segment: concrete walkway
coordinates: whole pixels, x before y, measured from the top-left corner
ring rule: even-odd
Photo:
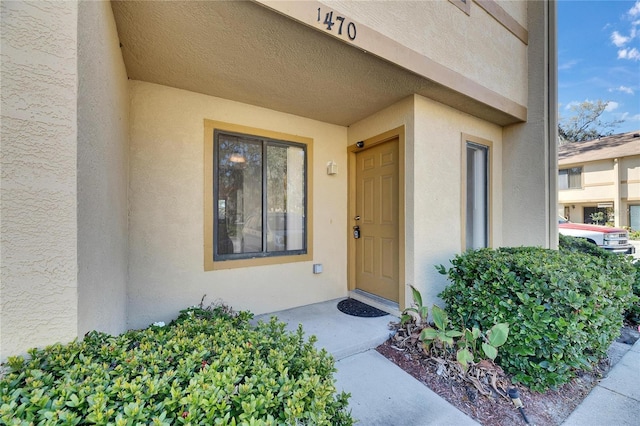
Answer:
[[[358,318],[340,312],[336,306],[340,299],[258,316],[254,320],[268,320],[272,315],[287,324],[287,329],[295,331],[299,323],[303,325],[306,336],[315,335],[318,339],[317,346],[325,349],[336,358],[336,388],[352,394],[349,403],[353,416],[361,426],[454,426],[478,425],[479,424],[374,350],[389,337],[388,323],[398,319],[390,315],[374,318]],[[563,426],[592,426],[608,425],[625,426],[640,425],[640,339],[630,351],[628,345],[620,345],[621,358],[608,375],[587,397],[565,422]]]
[[[361,426],[416,426],[443,425],[462,426],[479,424],[374,350],[374,348],[388,339],[391,333],[388,327],[389,321],[397,321],[398,318],[390,315],[374,318],[359,318],[342,313],[336,308],[340,299],[258,316],[255,320],[267,320],[271,316],[275,316],[281,321],[287,323],[287,329],[293,331],[302,323],[306,336],[314,335],[318,338],[317,346],[325,349],[333,355],[336,360],[337,372],[335,376],[337,390],[351,393],[349,404],[353,416]]]
[[[640,340],[638,340],[622,357],[613,367],[608,374],[590,393],[566,420],[562,426],[608,425],[625,426],[640,425]]]

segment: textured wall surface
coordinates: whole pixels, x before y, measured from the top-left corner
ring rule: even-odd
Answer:
[[[131,81],[130,152],[130,248],[128,304],[129,327],[142,327],[159,320],[165,321],[174,318],[180,309],[199,303],[203,295],[207,295],[206,303],[219,299],[237,309],[249,309],[257,314],[346,296],[346,206],[347,178],[346,157],[347,129],[342,127],[208,96],[138,81]],[[204,272],[203,260],[203,149],[204,118],[308,137],[314,139],[314,201],[314,222],[313,261]],[[326,163],[332,160],[339,165],[339,174],[332,176],[326,175]],[[317,275],[312,274],[312,263],[323,263],[324,273]]]
[[[78,69],[79,74],[78,97],[78,334],[82,335],[91,330],[98,330],[114,334],[124,331],[126,326],[126,292],[128,256],[128,205],[127,201],[129,108],[128,83],[110,3],[106,2],[79,2]]]
[[[0,160],[0,191],[1,205],[0,238],[1,249],[0,320],[0,358],[24,352],[29,348],[72,339],[77,336],[76,178],[77,6],[75,2],[3,2],[1,6],[1,63],[2,81],[1,100],[2,110]]]
[[[434,265],[445,264],[457,253],[461,252],[461,198],[461,138],[463,133],[491,141],[493,145],[493,210],[492,221],[494,246],[500,245],[502,236],[501,221],[502,198],[501,193],[501,168],[502,128],[420,96],[415,95],[349,127],[350,144],[405,124],[406,155],[405,168],[406,205],[405,218],[406,233],[405,250],[405,284],[412,284],[422,291],[424,302],[429,305],[437,302],[437,294],[446,286],[446,280],[435,270]],[[410,292],[405,292],[405,302],[408,306],[412,302]]]
[[[528,85],[529,97],[527,122],[506,127],[503,134],[503,241],[505,245],[524,245],[548,247],[557,247],[557,189],[556,112],[557,98],[556,94],[555,61],[554,3],[540,2],[527,2],[530,37],[528,53],[529,76]]]
[[[408,47],[441,64],[512,100],[527,105],[527,46],[475,3],[471,2],[471,14],[467,15],[453,4],[447,1],[416,1],[394,2],[376,1],[358,2],[343,0],[326,2],[332,7],[342,12],[347,16],[373,28]],[[510,4],[504,9],[526,29],[527,2],[506,2]]]

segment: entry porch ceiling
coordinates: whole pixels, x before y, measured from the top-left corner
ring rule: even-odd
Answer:
[[[168,86],[245,103],[339,125],[348,126],[412,94],[419,94],[494,123],[504,125],[522,121],[506,113],[354,47],[256,3],[243,1],[113,1],[112,5],[125,65],[129,78]]]

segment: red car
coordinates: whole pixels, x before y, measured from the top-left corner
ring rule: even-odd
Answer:
[[[635,253],[635,247],[629,243],[628,236],[628,231],[618,228],[597,225],[573,223],[564,218],[559,218],[559,232],[564,235],[583,238],[592,243],[597,245],[602,248],[615,253],[624,254],[631,254]]]

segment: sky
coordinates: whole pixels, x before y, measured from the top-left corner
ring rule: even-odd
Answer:
[[[573,116],[570,106],[580,102],[600,100],[609,101],[607,109],[601,118],[605,121],[625,120],[613,130],[614,134],[640,130],[640,0],[559,0],[557,4],[558,22],[558,109],[560,118]]]

